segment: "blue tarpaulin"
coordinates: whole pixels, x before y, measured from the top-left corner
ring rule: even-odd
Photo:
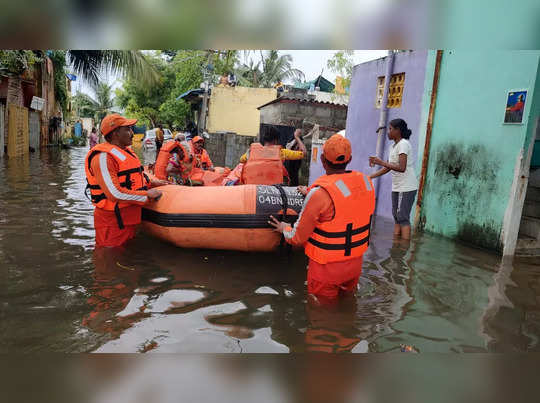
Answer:
[[[178,100],[186,98],[192,96],[197,96],[203,94],[203,89],[193,89],[189,90],[177,97],[176,100]]]
[[[82,135],[82,124],[80,122],[76,122],[74,126],[74,130],[76,138],[77,137],[81,137]]]

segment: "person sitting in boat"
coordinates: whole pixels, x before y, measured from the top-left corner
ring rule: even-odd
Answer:
[[[214,169],[213,164],[210,158],[208,152],[204,148],[204,139],[200,136],[195,136],[192,141],[193,148],[192,148],[194,159],[194,168],[199,168],[205,170],[209,170],[213,171]]]
[[[284,222],[280,222],[272,216],[268,223],[284,236],[285,241],[293,245],[304,245],[305,252],[309,259],[307,278],[308,293],[314,295],[320,302],[320,297],[327,301],[335,300],[342,293],[354,293],[362,271],[363,255],[368,248],[371,220],[375,207],[375,192],[370,177],[360,172],[345,170],[352,157],[350,141],[339,134],[335,134],[324,143],[321,161],[326,173],[315,181],[310,188],[301,186],[297,189],[306,196],[298,219],[293,227]]]
[[[188,160],[185,159],[182,148],[174,148],[170,154],[170,158],[166,170],[168,180],[178,185],[190,185],[189,180],[190,175],[192,166],[192,159]]]
[[[279,142],[280,138],[279,132],[275,127],[271,127],[262,135],[262,143],[252,143],[249,149],[240,159],[240,163],[245,163],[242,173],[241,180],[241,184],[258,184],[271,185],[289,183],[289,175],[283,164],[283,160],[300,160],[304,158],[304,152],[291,150],[282,147]],[[303,144],[299,137],[297,141]]]
[[[169,141],[162,146],[159,153],[154,166],[154,175],[159,179],[166,179],[168,174],[167,169],[172,155],[170,154],[175,150],[177,150],[176,156],[180,158],[178,159],[185,164],[191,164],[193,157],[189,143],[187,142],[183,133],[180,133],[175,136],[174,140]]]

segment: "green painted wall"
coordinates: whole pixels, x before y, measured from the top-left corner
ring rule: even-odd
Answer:
[[[533,103],[540,51],[458,51],[446,50],[443,55],[436,108],[434,118],[425,190],[419,228],[447,236],[461,239],[479,246],[502,251],[500,237],[505,211],[509,201],[515,166],[519,154],[530,140],[528,117]],[[508,91],[522,88],[529,89],[523,125],[504,125],[503,122]],[[423,108],[424,124],[429,110],[431,84],[424,97]],[[428,57],[427,80],[433,69],[436,51],[432,51]],[[420,168],[423,155],[419,155]]]

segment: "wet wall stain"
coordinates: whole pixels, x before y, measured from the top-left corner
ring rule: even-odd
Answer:
[[[470,222],[465,222],[460,225],[457,238],[464,241],[483,248],[492,249],[502,253],[503,248],[500,239],[500,232],[492,221],[491,223],[478,224]]]
[[[482,144],[469,144],[448,142],[439,146],[432,155],[432,160],[435,167],[433,176],[427,180],[426,194],[435,195],[435,200],[437,204],[437,211],[423,211],[421,227],[428,229],[444,224],[444,217],[456,215],[457,219],[457,230],[456,237],[472,244],[489,249],[502,250],[499,239],[502,226],[502,217],[500,224],[489,219],[490,209],[500,204],[499,186],[497,177],[501,167],[495,153]],[[438,223],[430,223],[435,217],[439,217]]]

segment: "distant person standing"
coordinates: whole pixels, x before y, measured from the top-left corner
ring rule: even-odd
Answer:
[[[287,160],[284,162],[287,170],[289,174],[290,182],[290,186],[299,186],[299,171],[301,167],[302,163],[302,159],[298,159],[296,160]],[[298,127],[294,132],[294,136],[293,140],[286,145],[286,149],[294,151],[301,151],[305,155],[307,155],[307,150],[302,140],[302,130]]]
[[[400,236],[404,239],[410,239],[411,233],[411,228],[409,219],[412,206],[414,202],[417,190],[417,182],[412,153],[412,146],[408,140],[411,134],[411,130],[407,127],[407,123],[402,119],[394,119],[389,123],[388,138],[394,141],[390,151],[388,162],[383,161],[379,158],[375,156],[370,156],[369,161],[371,166],[378,165],[384,167],[370,176],[371,180],[392,171],[392,211],[395,222],[394,231],[394,236],[398,237]]]
[[[89,137],[90,148],[93,148],[97,143],[98,145],[98,139],[97,132],[95,127],[93,127],[91,131],[91,133]]]
[[[158,155],[163,143],[164,139],[164,133],[162,125],[159,125],[157,129],[156,130],[155,145],[156,143],[156,155]]]

